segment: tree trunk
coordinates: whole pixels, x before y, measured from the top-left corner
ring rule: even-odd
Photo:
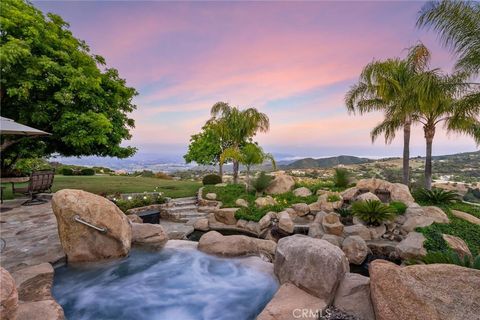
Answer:
[[[223,164],[221,163],[219,163],[219,175],[222,179],[223,177]]]
[[[249,191],[250,189],[250,166],[246,166],[246,190]]]
[[[234,184],[237,184],[238,182],[239,164],[238,160],[233,160],[233,180]]]
[[[433,140],[435,133],[435,127],[433,126],[425,126],[424,129],[425,136],[426,142],[426,150],[425,171],[425,188],[429,190],[431,190],[432,180],[432,150]]]
[[[409,186],[410,184],[409,159],[410,155],[409,148],[410,141],[411,127],[411,119],[407,119],[407,120],[404,125],[404,135],[403,156],[403,184]]]

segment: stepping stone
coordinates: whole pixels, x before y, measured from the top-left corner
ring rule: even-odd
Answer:
[[[472,215],[461,211],[455,210],[451,210],[451,213],[456,217],[464,220],[469,222],[473,224],[480,225],[480,219]]]

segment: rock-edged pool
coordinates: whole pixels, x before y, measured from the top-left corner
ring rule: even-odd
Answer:
[[[84,319],[161,320],[220,319],[229,320],[254,319],[271,299],[279,287],[270,264],[263,262],[259,257],[237,258],[222,258],[208,255],[196,250],[194,241],[189,244],[184,241],[170,241],[165,248],[157,252],[146,251],[139,249],[132,250],[128,258],[113,261],[65,266],[56,269],[54,278],[53,295],[64,309],[66,317],[70,320]]]

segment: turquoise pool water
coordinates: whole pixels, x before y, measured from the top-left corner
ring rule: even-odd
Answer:
[[[252,258],[244,259],[226,259],[207,255],[191,248],[166,248],[159,252],[151,252],[134,249],[128,258],[107,262],[63,267],[56,269],[52,294],[64,309],[66,317],[70,320],[85,319],[93,320],[102,319],[106,320],[111,319],[181,320],[222,319],[229,320],[254,319],[271,299],[278,288],[278,283],[272,274],[250,262]]]

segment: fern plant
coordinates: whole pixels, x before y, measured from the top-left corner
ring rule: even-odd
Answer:
[[[378,225],[382,222],[393,219],[395,215],[394,209],[389,206],[384,204],[377,200],[367,200],[365,201],[357,201],[352,204],[351,209],[353,215],[364,221],[370,225]]]
[[[350,209],[345,207],[341,207],[343,208],[339,208],[335,210],[340,216],[344,218],[347,217],[351,217],[352,215],[352,213]]]
[[[440,205],[446,205],[450,204],[459,200],[459,196],[456,192],[439,188],[434,188],[430,190],[423,188],[424,189],[419,189],[414,192],[414,196],[417,201],[425,204]]]

